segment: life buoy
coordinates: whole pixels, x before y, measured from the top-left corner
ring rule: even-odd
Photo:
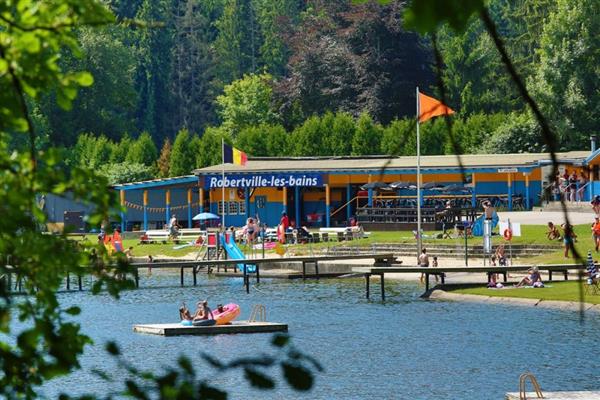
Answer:
[[[245,199],[245,189],[241,188],[238,188],[237,191],[237,195],[238,199]]]
[[[508,228],[504,230],[503,235],[504,239],[508,241],[510,241],[512,238],[513,234],[511,229],[509,228]]]

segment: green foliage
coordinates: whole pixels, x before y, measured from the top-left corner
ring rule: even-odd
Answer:
[[[255,356],[236,359],[229,362],[223,362],[207,353],[203,353],[202,357],[209,367],[220,373],[239,370],[243,372],[246,380],[255,388],[265,390],[274,390],[280,383],[271,376],[274,370],[280,369],[285,383],[295,390],[303,392],[310,390],[314,384],[314,372],[322,372],[323,368],[318,361],[300,351],[292,344],[289,336],[284,334],[278,334],[273,337],[271,344],[273,348],[272,353],[260,353]],[[227,393],[214,384],[219,380],[198,377],[190,359],[184,356],[179,358],[176,366],[171,367],[163,373],[157,373],[153,371],[141,370],[130,364],[121,354],[119,347],[115,343],[109,342],[106,347],[107,351],[117,358],[120,369],[124,371],[129,378],[125,382],[126,387],[123,394],[129,397],[144,399],[164,397],[165,392],[169,394],[168,398],[177,399],[227,399]],[[109,381],[109,373],[102,372],[98,375]]]
[[[72,156],[75,165],[80,167],[97,168],[110,161],[113,155],[115,146],[104,136],[97,137],[97,138],[90,134],[81,134],[78,138],[76,145],[74,147]]]
[[[242,78],[224,87],[224,94],[217,97],[217,103],[219,106],[219,112],[222,122],[222,126],[230,132],[235,137],[244,127],[262,124],[268,124],[276,122],[278,117],[271,108],[272,98],[272,90],[271,86],[272,76],[268,74],[264,73],[259,75],[254,74],[246,75]]]
[[[251,156],[284,156],[287,154],[288,142],[288,134],[282,126],[276,125],[261,124],[261,125],[246,128],[241,131],[235,141],[235,145]]]
[[[146,180],[155,178],[155,169],[140,163],[122,162],[120,163],[110,163],[102,164],[97,170],[98,175],[104,176],[108,182],[109,185],[113,185],[122,183],[135,182]]]
[[[547,151],[547,146],[544,144],[539,126],[529,113],[518,114],[514,113],[505,116],[505,121],[502,125],[498,126],[491,138],[481,146],[481,150],[486,153],[509,153],[532,152],[540,152]]]
[[[125,161],[128,153],[130,149],[133,144],[133,141],[129,135],[125,133],[119,142],[114,144],[113,151],[112,150],[110,161],[113,163],[120,163]]]
[[[158,152],[153,140],[148,132],[144,132],[131,144],[125,160],[130,163],[136,163],[145,165],[150,167],[154,165],[158,156]]]
[[[600,3],[593,0],[570,1],[558,0],[556,9],[549,17],[543,31],[540,49],[540,63],[536,75],[530,80],[530,86],[539,100],[542,109],[550,118],[558,129],[562,146],[568,149],[579,149],[587,145],[589,133],[597,131],[600,112],[600,71],[597,66],[600,55],[600,22],[597,17],[600,12]]]
[[[196,156],[196,167],[201,168],[222,163],[222,139],[224,138],[226,143],[231,144],[231,140],[229,134],[222,128],[208,127],[200,139]]]
[[[358,120],[355,133],[352,142],[352,155],[374,155],[379,153],[382,134],[383,134],[383,130],[381,126],[375,123],[369,115],[362,113]]]
[[[339,112],[341,113],[336,113],[333,119],[329,133],[325,133],[326,137],[326,146],[330,151],[331,155],[341,156],[350,154],[352,149],[352,138],[354,137],[356,129],[355,121],[350,114]]]
[[[191,135],[187,130],[184,129],[179,131],[175,139],[170,156],[169,171],[169,176],[177,176],[188,175],[194,167],[197,153],[198,151],[198,143],[195,135]]]
[[[311,116],[304,123],[292,132],[292,139],[291,143],[293,155],[311,155],[316,156],[323,155],[327,155],[328,151],[324,145],[325,134],[322,130],[321,118],[317,116]]]
[[[135,59],[131,57],[131,50],[122,42],[122,28],[107,28],[100,30],[87,27],[78,30],[78,38],[81,44],[82,55],[68,55],[62,63],[72,70],[84,70],[93,73],[95,84],[82,90],[81,95],[74,99],[71,110],[67,113],[58,107],[55,96],[49,96],[43,99],[42,104],[50,122],[53,144],[72,144],[76,139],[76,134],[80,132],[89,132],[106,135],[112,140],[118,140],[122,133],[134,129],[133,118],[138,95],[134,86]]]
[[[422,33],[434,32],[439,25],[447,22],[455,31],[463,31],[472,15],[482,10],[485,4],[483,0],[422,0],[418,1],[413,1],[405,14],[405,23],[407,27],[416,29]]]

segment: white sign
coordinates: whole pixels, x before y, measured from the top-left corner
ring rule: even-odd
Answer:
[[[498,169],[498,173],[514,173],[518,172],[518,168],[514,168],[515,167],[511,168],[500,168]]]
[[[516,223],[512,222],[510,223],[512,230],[512,237],[521,236],[521,227],[520,223]],[[502,235],[504,234],[505,230],[507,230],[509,227],[508,221],[501,221],[499,224],[499,234]]]

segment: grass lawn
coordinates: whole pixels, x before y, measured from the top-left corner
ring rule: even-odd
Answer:
[[[296,255],[308,254],[312,251],[320,251],[329,246],[339,246],[337,245],[366,247],[375,243],[401,243],[416,244],[413,233],[409,231],[373,231],[369,238],[339,243],[335,242],[312,244],[290,245],[288,248],[290,252]],[[140,245],[137,239],[125,239],[124,244],[125,248],[134,246],[134,256],[161,255],[173,257],[182,257],[196,250],[192,247],[188,247],[176,250],[172,248],[177,245],[173,243],[161,244],[148,244]],[[513,238],[513,244],[562,244],[562,242],[549,242],[545,235],[546,227],[538,225],[521,225],[522,236]],[[575,226],[575,231],[579,238],[575,246],[583,257],[587,256],[587,251],[592,248],[592,242],[589,224]],[[544,264],[561,263],[565,262],[562,250],[527,259],[523,259],[519,262],[527,263]],[[438,239],[433,238],[441,231],[431,232],[427,231],[423,240],[424,244],[448,244],[460,246],[464,244],[464,238]],[[497,235],[492,237],[493,247],[502,243],[506,243],[501,236]],[[482,238],[468,238],[469,245],[482,244]],[[86,239],[95,242],[96,235],[88,235]],[[243,245],[241,251],[248,251]],[[272,249],[266,253],[273,253]],[[570,258],[567,262],[573,262]]]
[[[530,288],[498,289],[489,289],[485,287],[480,287],[452,290],[452,293],[470,294],[499,297],[531,298],[534,299],[567,301],[578,302],[580,299],[580,282],[576,281],[563,281],[559,282],[549,282],[547,287],[536,289]],[[600,295],[584,295],[584,303],[600,304]]]

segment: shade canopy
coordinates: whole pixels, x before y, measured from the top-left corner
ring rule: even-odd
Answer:
[[[378,189],[388,190],[391,188],[390,187],[387,183],[381,182],[377,181],[379,182],[373,182],[365,184],[362,187],[361,185],[361,190]]]
[[[203,213],[198,214],[191,219],[196,220],[201,220],[199,221],[208,220],[218,219],[220,218],[219,216],[212,213],[207,212],[203,212]]]

